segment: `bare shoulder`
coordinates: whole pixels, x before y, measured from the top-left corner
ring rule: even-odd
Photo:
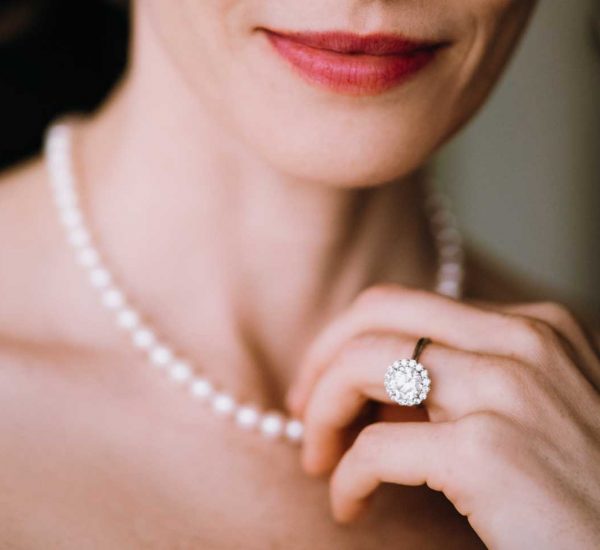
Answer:
[[[35,275],[31,269],[35,261],[37,268],[44,259],[44,251],[48,251],[49,240],[52,239],[54,226],[51,222],[47,205],[43,203],[48,190],[44,189],[45,173],[42,160],[38,157],[26,161],[0,173],[0,256],[2,260],[2,268],[0,272],[0,294],[3,300],[10,299],[16,294],[23,296],[22,291],[28,279],[27,273]],[[0,311],[6,309],[8,304],[4,303]]]
[[[513,270],[485,251],[471,244],[467,249],[466,265],[465,296],[469,299],[504,303],[537,302],[549,301],[561,304],[569,309],[587,328],[600,346],[600,315],[586,304],[580,302],[551,288],[542,282],[527,277]]]
[[[0,430],[4,435],[2,442],[6,445],[12,432],[9,427],[18,425],[23,409],[20,403],[24,401],[24,389],[35,385],[42,355],[36,349],[36,330],[47,316],[45,308],[47,289],[43,280],[51,281],[52,262],[49,257],[52,253],[52,247],[48,247],[51,236],[51,223],[46,208],[42,207],[45,178],[45,171],[41,157],[34,157],[0,172],[0,397],[3,413],[0,417]],[[6,457],[5,449],[0,448],[0,456]],[[6,459],[1,462],[6,467]]]
[[[0,279],[0,335],[25,334],[25,324],[32,328],[48,316],[49,289],[55,288],[59,275],[57,267],[61,252],[59,246],[61,235],[61,229],[52,209],[50,190],[47,185],[45,169],[41,157],[35,157],[0,173]]]

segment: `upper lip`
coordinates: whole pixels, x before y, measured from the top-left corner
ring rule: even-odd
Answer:
[[[383,55],[406,54],[420,50],[435,48],[444,45],[442,41],[420,40],[412,39],[399,34],[382,32],[367,34],[359,34],[343,31],[277,31],[270,29],[263,29],[269,32],[277,34],[311,47],[329,50],[341,53],[352,53],[372,55]]]

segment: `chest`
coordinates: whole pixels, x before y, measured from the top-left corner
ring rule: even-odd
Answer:
[[[73,386],[45,380],[18,387],[3,416],[2,467],[0,475],[3,543],[18,548],[126,548],[229,549],[324,548],[363,549],[388,547],[449,548],[481,547],[468,525],[442,496],[423,488],[382,487],[375,496],[368,514],[351,526],[339,526],[330,517],[327,479],[308,478],[300,469],[298,448],[283,442],[268,441],[254,433],[241,432],[228,420],[216,417],[207,408],[175,388],[167,392],[150,378],[147,385],[113,387],[101,392],[102,384]]]

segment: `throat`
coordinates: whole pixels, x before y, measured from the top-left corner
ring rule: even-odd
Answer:
[[[252,239],[250,232],[240,228],[236,239],[239,244],[230,260],[227,281],[230,288],[237,340],[235,344],[250,363],[260,367],[262,380],[272,381],[266,391],[279,404],[293,378],[305,351],[321,330],[348,307],[361,291],[376,284],[391,283],[433,289],[437,273],[437,258],[429,222],[423,209],[424,193],[421,180],[415,178],[408,181],[397,182],[372,190],[352,191],[355,201],[346,205],[345,212],[332,221],[308,218],[293,220],[307,228],[306,232],[280,229]],[[315,231],[316,226],[321,227],[322,233]]]

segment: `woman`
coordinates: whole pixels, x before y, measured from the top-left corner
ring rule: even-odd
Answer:
[[[67,120],[50,133],[46,161],[40,157],[6,174],[0,187],[2,383],[2,547],[13,548],[456,548],[594,548],[600,540],[600,364],[596,336],[563,304],[524,290],[467,251],[463,293],[435,292],[438,255],[427,208],[425,165],[433,154],[481,105],[500,74],[533,9],[533,0],[359,2],[274,0],[148,1],[135,3],[130,65],[118,88],[93,116]],[[417,358],[428,370],[432,389],[421,407],[401,407],[386,392],[383,375],[394,360],[411,357],[418,339],[430,337]],[[65,240],[53,198],[70,240],[108,308],[117,312],[126,337],[102,311]],[[259,416],[237,405],[250,402],[263,410],[288,409],[296,419],[284,425],[278,415]],[[460,290],[460,263],[454,262],[445,289]],[[178,387],[170,387],[146,362],[168,370]],[[189,361],[200,366],[203,377],[189,372]]]

